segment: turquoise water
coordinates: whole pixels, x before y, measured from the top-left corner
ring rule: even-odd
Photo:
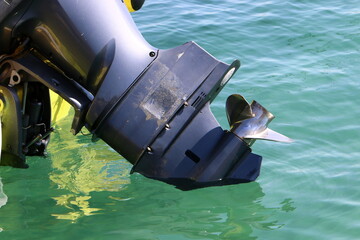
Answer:
[[[360,123],[360,82],[360,1],[346,1],[266,0],[180,1],[148,0],[141,11],[133,14],[134,19],[147,40],[153,45],[160,48],[171,48],[193,39],[217,58],[229,63],[238,57],[242,63],[242,67],[212,105],[215,115],[223,126],[227,124],[224,108],[225,99],[232,93],[240,93],[250,100],[255,99],[270,110],[277,117],[271,124],[271,128],[297,140],[290,144],[257,141],[253,147],[254,152],[264,157],[261,175],[255,183],[210,188],[183,192],[163,183],[144,178],[140,175],[129,175],[130,165],[103,142],[91,143],[89,136],[73,136],[69,133],[71,118],[60,124],[52,137],[48,158],[28,157],[29,169],[0,168],[0,239],[79,239],[174,240],[197,239],[360,239]]]

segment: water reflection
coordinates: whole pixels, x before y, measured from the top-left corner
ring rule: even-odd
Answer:
[[[70,210],[68,212],[60,214],[53,214],[51,215],[55,217],[58,219],[70,220],[74,221],[78,219],[83,216],[89,216],[94,214],[101,209],[97,208],[91,208],[89,202],[91,198],[90,196],[79,196],[72,194],[67,194],[69,195],[64,195],[57,197],[52,198],[56,201],[57,205],[62,206]]]
[[[91,227],[93,232],[87,234],[106,233],[110,236],[102,239],[114,239],[118,237],[125,239],[143,239],[145,234],[150,239],[257,239],[257,231],[272,231],[283,227],[284,223],[273,217],[282,213],[286,214],[295,210],[294,204],[291,198],[284,199],[269,207],[264,204],[265,195],[259,183],[242,184],[232,186],[216,187],[184,192],[164,183],[147,179],[137,174],[129,176],[130,165],[103,143],[92,144],[87,137],[76,137],[58,134],[53,139],[52,143],[57,142],[56,146],[49,149],[52,166],[49,177],[59,190],[59,195],[52,197],[57,206],[51,215],[57,219],[79,222],[86,216],[91,217],[87,221],[87,228]],[[81,228],[81,224],[76,226]]]
[[[91,203],[91,193],[104,191],[111,192],[120,190],[125,186],[130,183],[129,172],[129,168],[126,163],[118,154],[111,150],[104,144],[92,144],[89,137],[81,136],[75,137],[63,129],[68,126],[65,121],[64,125],[59,125],[57,133],[52,136],[52,141],[49,147],[49,154],[52,164],[52,170],[49,174],[49,179],[61,190],[65,190],[63,194],[53,197],[57,206],[63,207],[59,212],[51,214],[56,218],[75,221],[82,217],[95,214],[102,210],[101,206],[99,207],[93,207]]]
[[[132,183],[123,191],[112,195],[115,202],[114,206],[109,206],[107,210],[107,219],[102,221],[119,222],[119,226],[109,225],[111,226],[102,225],[102,231],[111,233],[113,237],[122,236],[126,239],[143,239],[145,232],[148,239],[257,239],[256,231],[271,231],[281,228],[285,224],[272,217],[280,212],[285,213],[295,210],[292,199],[286,199],[278,203],[273,207],[266,207],[263,203],[265,195],[260,185],[256,183],[210,188],[186,192],[182,192],[160,183],[155,183],[147,180],[140,176],[132,176]],[[129,200],[125,201],[121,200],[117,201],[115,197],[122,199],[131,196]],[[121,212],[126,212],[125,217]]]
[[[6,194],[4,193],[3,189],[3,185],[0,177],[0,208],[5,205],[6,205],[8,198]],[[1,232],[1,227],[0,230]]]
[[[87,215],[86,228],[82,229],[82,223],[77,225],[78,230],[85,232],[90,236],[101,234],[101,239],[217,239],[257,239],[257,231],[271,231],[280,228],[285,224],[273,217],[282,213],[286,214],[295,210],[293,201],[289,198],[280,201],[276,204],[269,207],[264,204],[265,195],[259,183],[242,184],[232,186],[216,187],[184,192],[164,183],[147,179],[137,174],[130,176],[129,173],[131,166],[115,152],[110,149],[106,144],[99,142],[95,144],[91,143],[89,137],[78,136],[74,137],[63,129],[70,125],[67,125],[52,137],[49,153],[52,164],[52,169],[49,174],[49,178],[56,186],[58,195],[52,197],[56,205],[51,214],[55,219],[68,220],[73,223],[83,221]],[[106,232],[106,237],[102,236]]]
[[[3,206],[5,206],[8,200],[8,198],[6,194],[4,193],[3,188],[3,184],[1,180],[1,176],[0,178],[0,209]],[[0,232],[4,231],[3,230],[0,226]]]

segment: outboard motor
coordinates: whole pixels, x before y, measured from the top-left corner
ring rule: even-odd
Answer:
[[[160,50],[148,44],[137,29],[128,11],[140,9],[143,0],[107,1],[90,0],[82,1],[60,0],[5,0],[0,3],[0,104],[2,123],[2,151],[1,164],[26,168],[25,155],[43,155],[51,132],[51,106],[49,98],[49,89],[55,92],[72,105],[75,110],[71,131],[75,135],[85,126],[93,135],[93,140],[102,139],[134,165],[131,172],[138,172],[147,177],[163,181],[185,190],[202,187],[254,181],[260,173],[261,157],[252,153],[250,147],[256,139],[261,139],[290,142],[290,139],[267,128],[274,116],[257,102],[249,104],[241,95],[233,94],[227,99],[226,107],[230,130],[222,129],[210,110],[211,103],[241,65],[237,60],[230,64],[220,62],[192,41],[169,50]]]

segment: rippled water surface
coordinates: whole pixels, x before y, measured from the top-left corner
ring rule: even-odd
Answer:
[[[360,1],[346,1],[266,0],[181,1],[147,0],[143,8],[133,16],[144,37],[153,45],[162,49],[169,48],[194,40],[217,58],[229,63],[234,59],[240,59],[242,66],[212,105],[213,112],[223,126],[227,127],[224,105],[227,96],[233,93],[240,93],[250,100],[255,99],[270,110],[277,117],[271,124],[272,128],[296,140],[292,145],[257,141],[252,150],[264,157],[261,175],[255,183],[211,188],[183,192],[163,183],[147,179],[136,174],[130,176],[131,165],[102,142],[91,143],[89,136],[73,136],[69,133],[71,118],[57,125],[57,133],[53,135],[47,158],[28,157],[29,169],[0,168],[0,239],[124,239],[128,240],[249,239],[360,239],[360,233],[360,82]]]

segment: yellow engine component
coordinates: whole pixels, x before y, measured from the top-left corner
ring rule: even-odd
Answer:
[[[51,114],[52,112],[51,120],[52,124],[55,124],[62,119],[68,116],[72,107],[70,107],[72,106],[68,103],[62,98],[59,95],[52,91],[50,91],[51,107]]]
[[[140,9],[142,6],[145,0],[124,0],[124,2],[130,12],[134,12]]]

